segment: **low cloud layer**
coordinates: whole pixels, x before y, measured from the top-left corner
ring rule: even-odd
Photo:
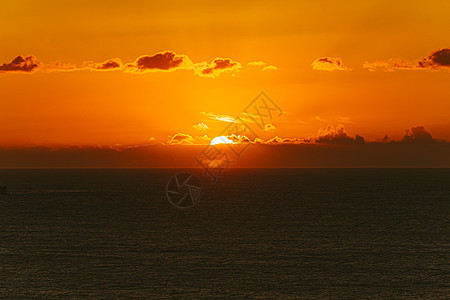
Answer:
[[[450,167],[450,143],[417,144],[413,143],[373,143],[336,145],[332,144],[291,144],[274,142],[270,144],[255,144],[245,150],[239,159],[234,162],[230,167],[273,167],[281,168],[304,167],[312,168],[349,167],[384,167],[388,168],[397,167],[435,167],[439,168]],[[194,160],[205,147],[204,145],[187,145],[181,144],[176,146],[155,144],[144,146],[119,148],[113,147],[71,147],[55,149],[43,147],[15,148],[0,148],[0,168],[144,168],[165,168],[169,167],[180,168],[198,167],[198,163]]]
[[[321,57],[323,58],[319,58],[315,59],[311,65],[314,70],[327,71],[349,71],[350,69],[343,64],[343,60],[341,58],[329,57]]]
[[[22,72],[31,73],[36,71],[47,72],[80,71],[86,70],[93,71],[123,71],[129,73],[140,74],[149,72],[168,71],[180,70],[181,69],[194,71],[192,72],[201,77],[215,78],[223,74],[230,74],[234,76],[243,70],[241,63],[228,58],[215,58],[211,63],[203,62],[194,63],[187,55],[179,54],[172,51],[165,51],[150,55],[143,55],[137,58],[134,62],[128,63],[122,63],[121,58],[112,58],[102,62],[85,61],[79,66],[69,63],[63,63],[59,61],[47,64],[38,61],[35,56],[31,56],[24,57],[20,55],[14,58],[11,62],[0,65],[0,73],[13,72]],[[274,70],[278,68],[263,62],[249,63],[249,65],[258,67],[257,71]],[[244,70],[251,70],[248,67]]]
[[[416,61],[409,61],[404,59],[398,58],[392,58],[385,60],[370,62],[365,62],[362,67],[371,71],[379,71],[392,72],[398,70],[439,70],[443,69],[450,70],[450,48],[444,48],[432,52],[431,54],[424,58],[420,59]]]
[[[400,59],[392,58],[385,61],[364,62],[363,67],[364,68],[370,71],[377,71],[379,70],[387,72],[392,72],[396,70],[400,70],[411,69],[413,68],[413,65],[409,62],[403,59]]]
[[[391,140],[386,136],[377,142],[373,140],[368,141],[362,136],[358,134],[354,136],[349,135],[342,124],[338,124],[337,126],[329,125],[324,129],[319,129],[316,136],[303,138],[297,137],[281,137],[277,136],[265,139],[258,137],[250,138],[244,134],[239,135],[233,134],[226,136],[236,144],[244,143],[270,145],[293,144],[319,144],[338,145],[361,144],[405,143],[414,144],[448,143],[444,140],[438,140],[432,137],[431,133],[426,130],[424,126],[417,126],[410,129],[406,129],[403,138],[399,140]],[[201,145],[208,145],[213,138],[206,135],[202,136],[194,136],[184,133],[178,133],[170,137],[168,141],[160,141],[160,143],[172,145],[178,144]],[[200,127],[194,126],[197,130],[201,128],[203,123],[199,123]],[[267,128],[275,128],[275,126],[268,124]],[[275,129],[270,129],[269,132]]]

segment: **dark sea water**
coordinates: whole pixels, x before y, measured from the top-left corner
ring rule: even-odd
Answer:
[[[135,169],[131,170],[0,170],[0,184],[8,184],[10,195],[0,196],[0,298],[87,298],[91,299],[140,298],[272,298],[351,299],[374,298],[434,299],[450,298],[450,169],[233,169],[223,175],[216,184],[210,184],[207,177],[200,177],[206,189],[198,205],[185,212],[171,207],[165,196],[165,186],[171,176],[181,170],[165,169]]]

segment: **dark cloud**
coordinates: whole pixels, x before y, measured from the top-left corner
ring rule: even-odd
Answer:
[[[433,68],[450,67],[450,50],[449,48],[445,48],[433,52],[427,57],[419,61],[419,67],[426,68]]]
[[[13,59],[10,63],[5,63],[1,65],[0,66],[0,72],[13,72],[17,71],[26,72],[32,72],[36,70],[41,64],[39,61],[37,61],[36,57],[31,55],[24,58],[23,56],[19,55],[17,57]]]
[[[324,130],[320,130],[319,135],[315,140],[316,143],[331,144],[342,144],[361,143],[365,143],[365,139],[362,136],[356,135],[355,138],[348,136],[346,132],[344,127],[340,125],[336,127],[330,125]]]
[[[183,63],[184,64],[191,61],[184,55],[178,55],[172,51],[164,51],[166,52],[161,52],[154,55],[145,55],[141,56],[133,63],[126,66],[130,68],[138,71],[153,70],[168,70],[177,68],[182,67]]]
[[[403,143],[415,143],[422,144],[435,143],[436,141],[429,132],[427,132],[423,126],[418,126],[416,127],[412,127],[411,129],[407,129],[405,130],[405,134],[402,140]]]

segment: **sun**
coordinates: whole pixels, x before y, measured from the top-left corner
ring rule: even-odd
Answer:
[[[215,137],[210,143],[210,145],[223,144],[233,144],[235,143],[231,140],[227,138],[229,137],[223,136],[217,136],[219,137]]]

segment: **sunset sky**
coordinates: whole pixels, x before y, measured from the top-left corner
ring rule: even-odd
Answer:
[[[440,1],[146,1],[15,1],[2,1],[0,20],[0,151],[8,158],[0,158],[0,166],[15,167],[12,157],[24,157],[23,151],[38,147],[60,149],[69,147],[123,149],[146,146],[158,163],[145,166],[177,166],[169,157],[174,148],[186,154],[185,148],[208,144],[262,91],[266,94],[285,112],[257,134],[260,139],[256,146],[279,144],[302,147],[324,144],[338,147],[342,144],[398,144],[435,144],[439,158],[449,149],[446,141],[450,141],[450,1]],[[433,166],[450,164],[449,159],[433,162]],[[28,155],[29,164],[15,164],[22,167],[36,166]],[[157,147],[170,149],[169,154],[159,151],[154,153]]]

